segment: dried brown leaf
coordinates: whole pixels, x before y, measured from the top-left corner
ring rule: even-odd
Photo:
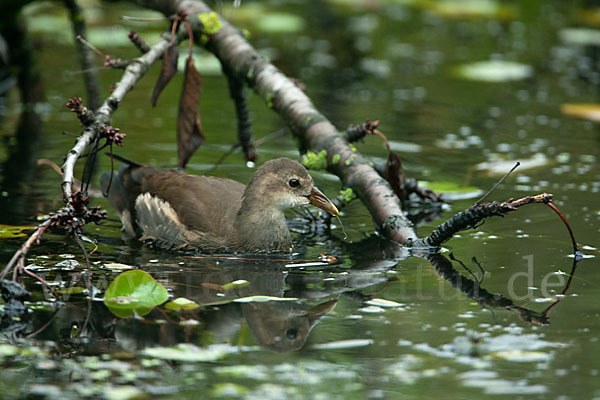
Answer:
[[[384,172],[384,177],[388,182],[392,188],[394,192],[402,202],[404,202],[405,194],[405,175],[403,172],[401,160],[397,154],[390,150],[388,153],[388,160],[387,160]]]
[[[151,99],[151,103],[154,108],[158,98],[161,92],[175,75],[177,72],[177,62],[179,54],[178,49],[176,43],[172,43],[167,49],[164,54],[162,58],[162,62],[161,71],[154,88]]]
[[[192,154],[204,141],[199,110],[199,105],[202,86],[202,77],[196,69],[192,58],[188,57],[186,60],[183,89],[181,94],[179,108],[177,128],[178,156],[179,168],[184,168]]]

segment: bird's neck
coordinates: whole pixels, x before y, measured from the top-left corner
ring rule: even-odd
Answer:
[[[239,247],[245,252],[290,252],[292,245],[290,234],[285,219],[283,211],[276,207],[271,206],[267,206],[268,202],[255,197],[245,197],[236,218],[236,230]]]

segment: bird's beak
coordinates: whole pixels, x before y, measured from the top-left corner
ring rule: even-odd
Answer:
[[[308,197],[310,204],[320,208],[334,216],[338,216],[339,212],[335,205],[317,188],[313,186],[310,194]]]

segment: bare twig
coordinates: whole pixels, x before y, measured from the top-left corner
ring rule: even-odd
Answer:
[[[475,204],[476,205],[480,204],[484,199],[488,197],[490,193],[491,193],[509,176],[516,168],[520,166],[520,162],[517,161],[513,167],[497,182],[493,185],[493,187],[478,200]]]
[[[31,247],[35,243],[39,243],[39,240],[41,237],[51,225],[52,221],[48,219],[38,226],[17,252],[16,251],[11,259],[0,273],[0,279],[4,279],[10,270],[16,265],[24,267],[24,260],[27,253]]]
[[[491,203],[476,204],[463,211],[458,213],[441,225],[426,238],[414,240],[411,247],[437,247],[451,238],[458,232],[474,226],[485,219],[492,216],[503,216],[508,213],[516,210],[525,205],[535,203],[547,204],[551,202],[553,195],[544,193],[534,196],[527,196],[517,200],[510,199],[502,204],[495,201]]]

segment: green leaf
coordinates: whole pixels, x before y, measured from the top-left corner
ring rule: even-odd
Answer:
[[[220,287],[224,290],[230,290],[235,288],[239,288],[247,286],[251,283],[245,280],[237,280],[223,285]]]
[[[198,304],[193,301],[182,297],[176,299],[169,302],[165,305],[165,308],[176,311],[187,311],[196,309],[200,307]]]
[[[240,303],[260,303],[274,301],[296,301],[299,299],[297,298],[285,298],[269,296],[257,295],[253,296],[252,296],[234,299],[233,302]]]
[[[531,66],[515,62],[498,60],[485,61],[475,62],[459,66],[456,70],[456,74],[460,77],[469,80],[488,82],[505,82],[525,79],[533,75],[533,69]]]
[[[63,294],[81,294],[87,289],[83,287],[70,287],[68,288],[56,290],[56,293]]]
[[[109,286],[105,294],[104,303],[110,310],[114,314],[122,318],[130,317],[135,314],[142,316],[147,314],[155,307],[165,302],[168,298],[168,292],[160,283],[156,282],[151,275],[141,270],[133,270],[124,272],[117,276]]]
[[[446,200],[451,201],[461,200],[473,198],[481,196],[484,192],[479,188],[472,186],[463,186],[454,182],[444,181],[431,182],[419,181],[419,185],[429,188],[435,192],[443,194]]]
[[[168,360],[173,360],[185,362],[212,362],[223,358],[230,354],[239,352],[239,347],[231,346],[224,344],[220,344],[212,345],[207,348],[201,348],[191,344],[181,343],[171,347],[155,347],[147,348],[142,351],[142,354],[149,357]]]
[[[262,14],[256,22],[256,28],[264,32],[273,33],[296,33],[302,31],[306,25],[304,20],[300,17],[294,14],[281,12],[275,12],[271,13]]]
[[[121,271],[134,269],[135,267],[130,265],[119,263],[107,263],[102,266],[102,267],[109,270],[116,271],[120,272]]]
[[[37,227],[33,226],[15,226],[0,224],[0,239],[8,239],[26,236],[28,236],[22,231],[27,230],[33,230]]]

